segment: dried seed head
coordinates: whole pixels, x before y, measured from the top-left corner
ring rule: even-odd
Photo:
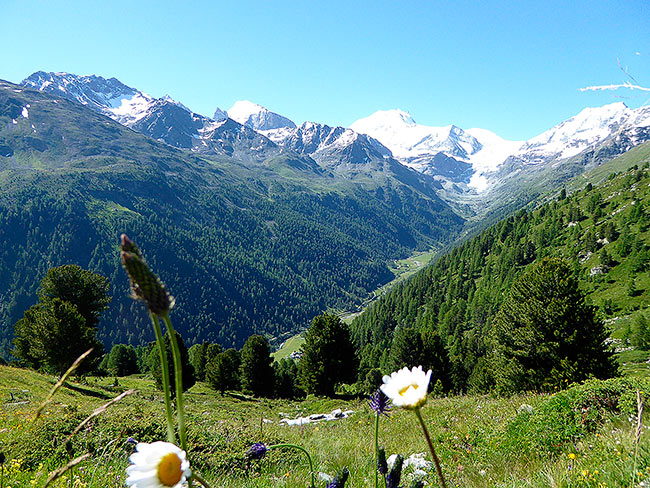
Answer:
[[[136,245],[123,233],[121,240],[121,260],[124,268],[130,280],[132,295],[134,299],[141,300],[145,302],[150,312],[159,316],[165,316],[174,305],[174,299],[167,291],[164,285],[160,280],[149,268]]]

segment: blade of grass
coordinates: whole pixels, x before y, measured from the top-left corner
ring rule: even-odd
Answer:
[[[92,348],[78,357],[70,367],[61,377],[57,383],[54,386],[44,401],[40,406],[35,415],[34,421],[38,419],[42,413],[45,407],[49,404],[53,397],[56,392],[65,382],[68,378],[78,367],[81,363],[93,350]]]
[[[46,488],[53,482],[69,470],[85,460],[90,456],[90,452],[76,458],[71,461],[66,465],[52,472],[45,484],[43,488]]]
[[[111,400],[105,404],[99,407],[94,411],[76,427],[74,431],[68,436],[67,441],[70,441],[72,437],[78,433],[84,426],[94,418],[102,413],[106,410],[111,406],[118,402],[127,396],[136,393],[136,390],[131,389],[126,391],[115,398]]]

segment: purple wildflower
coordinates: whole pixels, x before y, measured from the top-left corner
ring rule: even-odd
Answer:
[[[247,452],[247,456],[251,459],[257,460],[262,459],[266,454],[269,448],[263,443],[254,443],[251,447]]]
[[[349,471],[347,467],[344,467],[334,478],[332,481],[327,484],[326,488],[344,488],[347,480],[349,476]]]
[[[402,467],[404,460],[403,456],[400,454],[398,454],[392,467],[390,471],[386,477],[386,484],[387,488],[398,488],[401,480]]]
[[[368,402],[371,409],[379,415],[384,414],[385,416],[389,416],[388,411],[390,410],[391,406],[388,398],[381,389],[377,389],[375,393],[371,396]]]

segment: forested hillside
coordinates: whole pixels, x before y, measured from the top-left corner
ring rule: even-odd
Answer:
[[[286,151],[263,163],[245,163],[226,157],[207,158],[154,141],[76,103],[0,81],[0,238],[4,244],[0,256],[0,338],[3,355],[9,348],[13,325],[36,300],[37,285],[50,267],[73,263],[110,277],[112,301],[99,326],[103,342],[139,344],[151,340],[147,315],[128,298],[128,282],[120,267],[117,244],[123,231],[136,241],[177,300],[174,319],[188,344],[205,340],[239,346],[254,332],[275,336],[304,327],[312,317],[328,307],[342,307],[358,301],[393,276],[386,265],[389,260],[445,243],[458,232],[462,222],[411,170],[403,169],[415,183],[387,170],[379,179],[367,174],[361,182],[337,177],[308,158]]]
[[[398,365],[405,350],[437,369],[439,378],[445,387],[456,391],[483,390],[490,388],[487,359],[492,345],[490,341],[496,316],[516,280],[527,270],[547,257],[561,257],[578,277],[580,289],[612,328],[614,341],[631,341],[639,346],[645,345],[639,338],[647,328],[642,311],[649,304],[650,224],[650,145],[645,144],[589,174],[580,177],[572,186],[582,188],[566,196],[563,192],[551,201],[532,210],[523,210],[491,227],[453,250],[375,303],[353,322],[352,327],[362,358],[360,375],[364,375],[379,362],[387,371]],[[612,172],[606,178],[608,166]]]

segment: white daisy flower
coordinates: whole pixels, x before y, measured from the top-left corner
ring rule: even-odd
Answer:
[[[126,470],[128,477],[125,484],[134,488],[181,488],[191,474],[189,463],[183,450],[171,443],[158,441],[153,443],[137,443],[135,452],[129,458],[131,464]]]
[[[384,394],[389,397],[394,405],[400,407],[407,409],[415,409],[423,405],[426,402],[428,386],[432,372],[431,370],[424,372],[421,365],[412,369],[404,368],[383,377],[383,383],[380,387]]]

